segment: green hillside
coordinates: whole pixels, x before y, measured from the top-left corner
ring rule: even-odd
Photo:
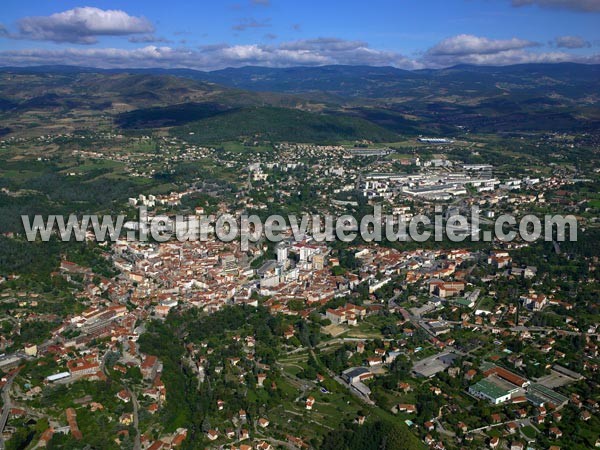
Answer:
[[[367,139],[375,141],[392,141],[398,138],[397,134],[363,119],[355,117],[313,113],[299,110],[271,107],[248,107],[229,111],[173,129],[172,134],[184,137],[190,142],[200,144],[207,144],[244,138],[253,138],[263,140],[299,142],[309,142],[330,143],[346,140]]]

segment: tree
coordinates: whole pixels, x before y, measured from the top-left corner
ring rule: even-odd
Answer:
[[[204,433],[207,433],[211,428],[211,424],[208,418],[206,418],[202,421],[201,428]]]

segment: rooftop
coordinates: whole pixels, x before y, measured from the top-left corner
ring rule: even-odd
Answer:
[[[483,379],[470,387],[473,389],[478,391],[487,396],[491,398],[498,398],[509,394],[509,391],[505,390],[488,379]]]

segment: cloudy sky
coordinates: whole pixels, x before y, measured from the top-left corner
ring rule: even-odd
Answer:
[[[501,65],[520,63],[573,61],[587,63],[600,63],[600,0],[409,0],[333,1],[249,0],[195,1],[191,0],[101,1],[82,3],[63,1],[4,0],[0,20],[0,65],[68,64],[101,67],[184,67],[205,70],[252,65],[280,67],[303,65],[347,64],[388,65],[409,69],[452,66],[459,63]]]

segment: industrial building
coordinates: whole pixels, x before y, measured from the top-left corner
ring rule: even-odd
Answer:
[[[505,389],[490,380],[490,378],[485,378],[469,387],[469,393],[476,397],[490,401],[492,404],[496,405],[504,402],[510,400],[512,394],[511,390]]]

